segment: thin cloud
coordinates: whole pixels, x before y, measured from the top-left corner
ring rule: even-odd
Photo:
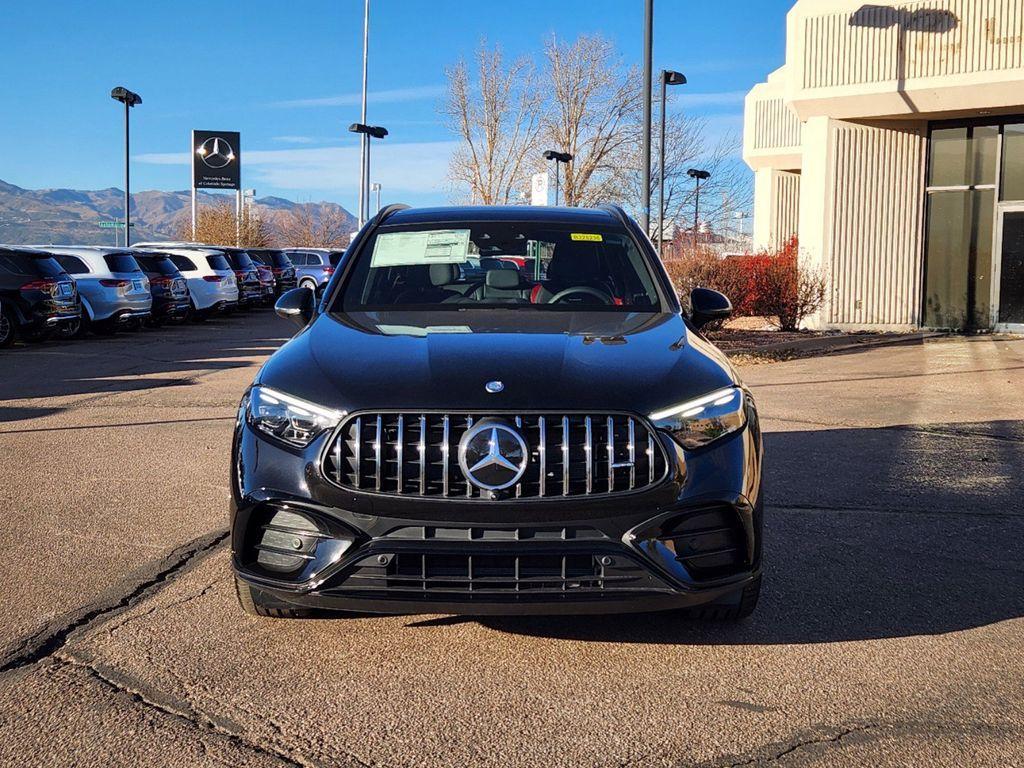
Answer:
[[[242,154],[246,184],[293,191],[330,191],[349,192],[356,183],[359,167],[359,148],[354,146],[247,151]],[[396,143],[379,142],[372,146],[372,180],[380,183],[392,193],[442,193],[445,189],[449,159],[459,144],[453,141],[438,142]],[[191,161],[190,153],[151,153],[138,155],[133,159],[146,164],[188,166]]]
[[[737,107],[743,104],[748,91],[728,91],[724,92],[694,93],[677,93],[669,103],[684,107]]]
[[[310,144],[315,142],[314,138],[306,136],[295,136],[287,135],[285,136],[277,136],[272,138],[273,141],[282,143],[295,144]]]
[[[376,104],[418,101],[436,98],[444,94],[446,88],[445,84],[438,84],[404,88],[377,91],[369,91],[367,98],[368,102]],[[361,104],[362,96],[360,91],[341,95],[281,101],[272,103],[271,106],[279,108],[352,106]]]

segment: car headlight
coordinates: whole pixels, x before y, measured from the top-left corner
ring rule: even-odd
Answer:
[[[342,411],[325,408],[270,388],[261,386],[254,386],[249,393],[248,414],[249,424],[254,428],[288,444],[299,448],[308,446],[313,439],[324,431],[335,427],[346,414]]]
[[[692,450],[704,447],[717,440],[742,429],[746,423],[745,395],[741,389],[733,387],[714,392],[702,397],[651,414],[650,418],[655,426],[670,433],[685,449]]]

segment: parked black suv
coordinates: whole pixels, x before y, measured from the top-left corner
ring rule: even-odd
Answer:
[[[620,209],[466,208],[413,210],[395,206],[384,209],[361,231],[319,302],[308,288],[297,288],[277,301],[278,314],[297,320],[304,329],[267,361],[241,402],[233,448],[231,537],[237,589],[242,608],[259,615],[296,616],[317,608],[393,613],[594,613],[681,609],[706,618],[740,618],[754,610],[761,586],[762,444],[756,405],[727,359],[699,333],[703,324],[726,317],[732,309],[723,295],[698,288],[685,312],[647,237]],[[495,265],[478,278],[464,264]]]
[[[190,295],[186,280],[172,260],[170,255],[156,251],[143,251],[135,250],[133,256],[149,280],[152,297],[151,317],[155,323],[170,319],[184,319],[189,313],[191,308]]]
[[[0,347],[10,346],[19,336],[32,340],[43,338],[53,331],[81,323],[81,315],[75,283],[54,258],[41,251],[0,247]]]
[[[239,294],[239,306],[253,306],[261,303],[263,296],[263,289],[256,266],[245,249],[230,247],[216,246],[216,248],[224,253],[236,276]]]
[[[296,275],[295,268],[289,258],[283,251],[270,249],[248,249],[248,253],[254,262],[270,268],[275,279],[275,292],[279,296],[286,291],[296,287]]]

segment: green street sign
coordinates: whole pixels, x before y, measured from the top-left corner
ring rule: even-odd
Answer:
[[[102,221],[97,223],[100,228],[117,228],[119,229],[124,228],[124,222],[118,221]],[[131,226],[133,227],[136,225],[132,224]]]

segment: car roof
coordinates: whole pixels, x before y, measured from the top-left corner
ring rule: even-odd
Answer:
[[[34,246],[10,245],[0,244],[0,253],[19,255],[23,255],[35,257],[48,257],[53,255],[44,249]]]
[[[621,221],[612,209],[536,206],[523,206],[463,206],[407,208],[394,211],[386,218],[385,225],[446,222],[534,221],[545,223],[568,223],[621,225]]]
[[[48,253],[62,255],[71,255],[89,257],[101,257],[106,255],[119,254],[123,254],[132,255],[131,250],[123,247],[95,246],[33,246],[40,250]]]

